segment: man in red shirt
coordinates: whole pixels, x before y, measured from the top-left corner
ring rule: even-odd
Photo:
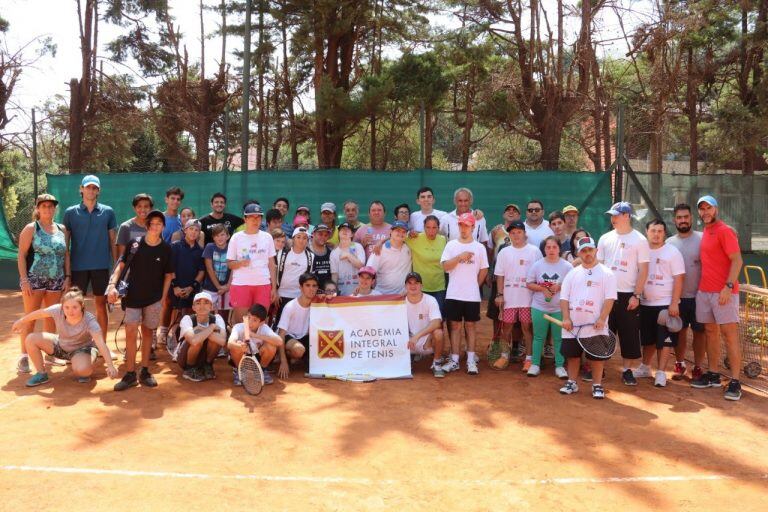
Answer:
[[[741,387],[739,381],[742,359],[738,336],[739,307],[738,284],[737,278],[743,263],[737,237],[733,229],[718,218],[718,203],[714,197],[707,195],[700,198],[697,202],[698,213],[704,225],[700,254],[701,264],[701,277],[696,298],[696,320],[705,325],[706,347],[709,370],[691,382],[693,388],[721,387],[719,370],[720,356],[720,333],[724,335],[732,376],[723,398],[729,400],[739,400],[741,396]]]

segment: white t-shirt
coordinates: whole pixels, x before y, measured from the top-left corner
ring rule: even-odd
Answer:
[[[460,235],[458,221],[458,217],[455,209],[443,216],[440,220],[440,233],[444,235],[448,241],[459,239]],[[472,235],[475,240],[481,243],[486,243],[489,239],[486,224],[485,217],[476,221],[472,231]]]
[[[365,263],[365,252],[363,246],[355,241],[347,250],[337,246],[331,253],[330,258],[331,273],[339,275],[337,285],[339,290],[339,294],[346,296],[351,295],[358,286],[358,269],[347,260],[341,260],[342,252],[348,252],[362,262]]]
[[[181,320],[179,324],[179,335],[182,339],[188,332],[194,332],[194,329],[192,319],[192,315],[185,315]],[[226,337],[226,324],[220,315],[216,314],[215,317],[215,323],[217,327],[219,327],[221,335]],[[203,327],[207,327],[209,326],[207,317],[205,322],[198,322],[197,326]]]
[[[621,235],[613,230],[600,237],[597,248],[597,259],[606,265],[616,276],[618,292],[634,292],[639,270],[638,263],[649,263],[649,246],[646,238],[637,231],[633,230],[626,234]]]
[[[401,294],[405,292],[405,278],[411,270],[411,253],[409,248],[404,243],[399,250],[392,247],[388,241],[382,247],[379,255],[373,254],[368,258],[367,265],[373,268],[377,271],[376,278],[376,289],[382,294]]]
[[[598,264],[589,270],[580,265],[568,273],[562,284],[561,300],[567,300],[569,304],[570,317],[573,323],[575,334],[579,326],[584,326],[578,333],[579,337],[588,337],[596,335],[607,335],[608,330],[607,323],[603,331],[597,331],[593,325],[599,318],[605,300],[617,299],[616,278],[612,271],[602,264]],[[572,334],[563,329],[562,338],[573,338]]]
[[[232,329],[230,337],[235,337],[239,341],[245,341],[245,327],[243,322],[242,322],[235,325]],[[254,334],[252,331],[251,335],[267,337],[276,336],[276,334],[266,323],[262,323]],[[253,337],[249,340],[249,344],[252,351],[256,352],[264,344],[263,339]]]
[[[504,276],[504,283],[503,292],[505,309],[530,307],[533,293],[526,285],[529,270],[536,261],[542,259],[542,254],[538,248],[527,243],[523,248],[516,248],[511,245],[502,249],[498,254],[494,269],[495,276]]]
[[[406,305],[409,333],[410,337],[428,326],[431,321],[438,320],[442,320],[438,302],[435,298],[423,292],[422,299],[417,303],[411,303],[407,297],[405,301]]]
[[[542,285],[546,283],[557,284],[562,284],[565,277],[573,268],[572,264],[561,258],[555,263],[550,263],[544,257],[534,263],[529,269],[527,277],[527,282]],[[551,313],[560,311],[560,292],[555,293],[549,302],[546,301],[543,292],[534,292],[531,305],[540,311]]]
[[[449,281],[446,293],[446,298],[468,302],[480,302],[481,298],[478,283],[478,276],[481,270],[489,267],[485,246],[476,240],[469,243],[463,243],[458,240],[451,240],[446,245],[441,258],[441,263],[456,257],[466,251],[474,253],[474,257],[468,262],[458,263],[449,273]]]
[[[543,220],[539,226],[535,228],[531,226],[529,226],[527,222],[524,222],[527,238],[527,242],[535,247],[539,247],[542,241],[549,236],[553,236],[554,233],[549,226],[549,222],[547,220]]]
[[[291,249],[287,253],[284,264],[278,292],[280,297],[289,298],[295,298],[299,296],[301,292],[299,284],[299,277],[304,273],[309,272],[307,263],[308,259],[307,255],[304,250],[298,253]],[[311,264],[315,255],[309,250],[309,268],[311,271]],[[278,262],[282,255],[278,254]]]
[[[364,295],[360,294],[352,294],[351,297],[356,298],[364,298],[374,296],[383,295],[376,289],[372,289],[369,293]]]
[[[671,304],[674,282],[674,277],[685,273],[685,264],[682,255],[678,249],[672,245],[667,244],[659,248],[650,250],[649,274],[645,285],[641,304],[647,306],[667,306]]]
[[[302,338],[309,333],[309,327],[310,307],[302,307],[297,298],[287,303],[284,308],[278,326],[278,330],[284,329],[289,336],[297,339]]]
[[[263,231],[253,234],[247,234],[243,231],[234,234],[230,240],[227,251],[227,260],[239,261],[245,259],[250,259],[250,265],[232,271],[233,279],[231,284],[240,286],[242,285],[253,286],[270,284],[269,261],[275,254],[274,242],[270,234]]]
[[[424,222],[427,216],[433,215],[437,217],[441,224],[443,216],[445,216],[447,212],[435,209],[431,213],[425,214],[419,210],[411,213],[409,221],[411,231],[423,232],[424,228]]]

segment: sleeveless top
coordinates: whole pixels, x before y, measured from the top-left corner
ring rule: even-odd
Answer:
[[[32,247],[34,254],[32,264],[28,268],[28,275],[41,278],[54,279],[64,277],[64,265],[66,250],[66,242],[63,230],[58,224],[54,223],[54,234],[47,233],[35,220],[35,230],[32,242]]]

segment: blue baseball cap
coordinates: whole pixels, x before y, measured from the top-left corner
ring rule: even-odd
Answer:
[[[391,230],[398,229],[402,229],[406,231],[408,231],[408,227],[407,223],[397,220],[399,221],[394,221],[391,226]]]
[[[260,205],[254,203],[250,203],[245,206],[243,213],[243,216],[263,216],[263,211]]]
[[[82,179],[81,183],[81,187],[85,187],[89,185],[93,185],[100,189],[100,181],[98,177],[94,175],[87,175]]]
[[[705,195],[705,196],[700,197],[697,202],[697,207],[703,202],[704,202],[714,207],[718,207],[718,205],[717,201],[713,196],[709,195]]]
[[[613,216],[622,214],[626,213],[631,215],[633,212],[633,208],[629,202],[616,202],[608,211],[604,212]]]

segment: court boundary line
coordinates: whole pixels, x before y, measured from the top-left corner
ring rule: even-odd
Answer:
[[[152,477],[206,480],[239,480],[281,482],[295,482],[315,484],[323,484],[334,483],[364,485],[400,485],[406,483],[406,480],[391,479],[376,479],[361,477],[323,477],[299,476],[243,474],[221,474],[113,469],[48,466],[2,465],[0,471],[8,472],[18,472],[71,474],[130,477]],[[533,478],[517,480],[487,479],[457,479],[439,480],[443,483],[457,485],[487,485],[496,486],[501,485],[524,486],[643,483],[661,483],[707,481],[760,480],[768,480],[768,473],[755,473],[751,474],[709,474],[609,477],[560,477],[537,479]]]

